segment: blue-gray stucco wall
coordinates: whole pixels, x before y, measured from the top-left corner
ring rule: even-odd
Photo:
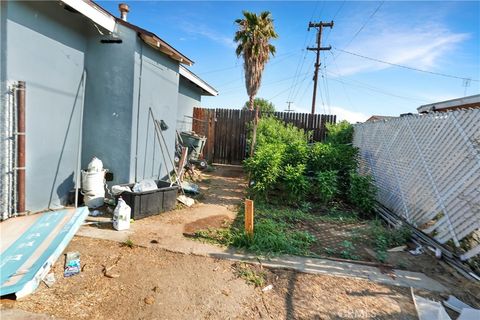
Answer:
[[[135,69],[134,102],[132,128],[132,144],[130,181],[137,181],[148,178],[163,178],[167,176],[167,170],[172,172],[173,168],[171,161],[174,155],[175,143],[175,132],[178,103],[179,69],[179,63],[165,55],[158,52],[142,41],[138,39],[135,54]],[[169,128],[162,132],[163,137],[157,138],[152,117],[151,117],[148,109],[152,109],[153,117],[157,120],[163,120]]]
[[[2,3],[2,16],[6,16],[4,37],[1,50],[5,50],[6,69],[4,77],[8,80],[22,80],[26,82],[26,208],[32,211],[60,207],[64,201],[69,190],[73,188],[79,135],[80,110],[83,97],[82,76],[86,46],[86,38],[93,27],[80,15],[66,11],[55,2],[12,2]]]
[[[178,102],[177,121],[176,126],[179,131],[192,131],[192,125],[193,107],[200,107],[201,101],[201,89],[189,81],[182,77],[180,77],[179,87]]]
[[[110,183],[114,184],[130,182],[130,160],[132,128],[132,109],[134,77],[134,54],[137,38],[135,32],[121,25],[117,25],[116,33],[123,42],[119,43],[102,44],[99,40],[112,37],[97,35],[89,38],[87,45],[86,65],[87,77],[86,103],[84,112],[83,133],[82,168],[86,168],[93,156],[100,158],[105,167],[114,173],[114,180]]]
[[[179,100],[187,98],[188,104],[181,103],[181,108],[189,108],[195,103],[190,100],[201,99],[187,83],[184,89],[179,89],[179,63],[155,50],[139,39],[135,31],[117,23],[116,35],[124,41],[120,44],[101,44],[100,39],[112,37],[106,31],[102,36],[89,20],[78,14],[66,11],[56,2],[2,2],[0,26],[2,70],[0,70],[1,80],[24,80],[27,86],[27,134],[26,198],[28,211],[36,211],[63,206],[68,193],[74,186],[79,136],[81,131],[82,145],[81,167],[85,168],[92,157],[97,156],[104,162],[104,166],[114,173],[115,179],[111,184],[139,181],[145,178],[164,178],[172,168],[170,161],[174,154],[176,128],[179,114],[184,114],[189,111],[179,111]],[[169,127],[163,134],[165,141],[157,139],[149,111],[150,107],[156,119],[163,120]],[[83,121],[83,128],[80,128],[80,109],[83,101],[82,75],[84,68],[87,72]]]

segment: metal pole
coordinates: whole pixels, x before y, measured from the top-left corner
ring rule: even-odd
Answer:
[[[26,87],[24,81],[19,81],[18,84],[16,94],[17,92],[17,99],[18,103],[17,108],[17,138],[18,142],[17,163],[16,172],[17,170],[17,190],[18,194],[17,209],[17,213],[21,213],[25,212],[25,165],[26,161],[25,138],[25,120],[26,104],[25,93]]]
[[[78,194],[80,182],[81,168],[81,159],[82,143],[83,121],[83,113],[85,101],[86,94],[86,78],[87,74],[85,69],[84,69],[82,77],[83,81],[82,85],[83,87],[83,94],[81,107],[80,112],[80,118],[79,131],[78,142],[77,157],[77,161],[75,177],[76,178],[75,185],[75,208],[78,208]]]

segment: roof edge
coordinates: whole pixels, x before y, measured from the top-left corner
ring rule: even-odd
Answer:
[[[474,105],[480,104],[480,94],[469,96],[464,97],[437,102],[429,104],[422,105],[416,109],[419,113],[437,110],[440,110],[448,108],[456,108],[464,106],[467,107]]]
[[[179,69],[179,74],[193,83],[202,89],[211,96],[218,96],[219,92],[205,81],[189,70],[185,67],[181,65]]]
[[[112,33],[115,29],[116,22],[116,18],[107,11],[102,8],[96,4],[92,2],[81,1],[75,0],[59,0],[63,3],[74,9],[97,24]]]
[[[192,66],[194,62],[152,32],[132,24],[117,17],[96,3],[92,0],[59,0],[81,13],[110,32],[114,31],[117,24],[121,24],[128,28],[137,32],[142,40],[157,50],[169,56],[173,59],[189,66]]]
[[[193,66],[194,62],[166,42],[160,38],[155,34],[149,31],[132,24],[119,18],[115,18],[117,23],[120,24],[137,32],[142,40],[149,45],[155,49],[169,56],[173,59],[189,66]]]

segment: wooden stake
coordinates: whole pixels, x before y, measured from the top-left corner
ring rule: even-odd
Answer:
[[[252,200],[246,199],[245,202],[245,229],[246,233],[253,237],[254,231],[254,203]]]

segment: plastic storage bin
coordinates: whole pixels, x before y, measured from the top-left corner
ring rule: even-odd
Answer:
[[[162,180],[155,180],[156,183],[159,189],[143,192],[131,192],[125,191],[116,197],[117,201],[120,195],[126,203],[131,207],[131,218],[136,220],[140,219],[174,209],[176,205],[178,186],[174,185],[170,186],[170,183]],[[134,184],[123,184],[132,188]]]

